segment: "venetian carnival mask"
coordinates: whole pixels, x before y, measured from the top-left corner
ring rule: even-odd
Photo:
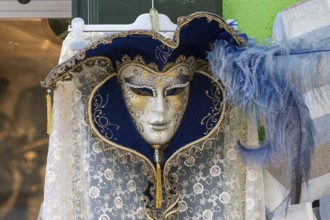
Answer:
[[[142,138],[150,145],[167,145],[175,133],[179,126],[187,106],[189,94],[189,83],[192,77],[192,72],[188,65],[181,64],[168,70],[164,73],[159,73],[149,69],[134,65],[128,66],[123,69],[120,74],[120,82],[124,97],[128,110],[137,129]]]

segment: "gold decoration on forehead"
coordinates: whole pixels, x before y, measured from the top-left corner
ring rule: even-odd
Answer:
[[[128,55],[123,55],[121,61],[116,61],[117,72],[121,72],[121,70],[127,66],[132,64],[133,63],[138,64],[142,66],[144,66],[155,71],[158,71],[158,66],[154,63],[146,64],[146,63],[142,57],[143,56],[139,55],[135,56],[132,60]]]
[[[117,60],[116,63],[118,76],[119,78],[122,71],[122,70],[128,66],[133,66],[135,65],[148,70],[152,73],[156,75],[163,76],[167,75],[168,76],[172,76],[174,73],[170,71],[172,71],[172,70],[180,65],[184,65],[188,66],[191,71],[191,73],[193,73],[197,70],[199,70],[207,72],[211,72],[209,67],[208,62],[202,59],[197,59],[193,56],[189,56],[188,58],[182,55],[181,55],[177,58],[175,62],[170,62],[166,63],[163,69],[164,70],[160,72],[156,63],[151,63],[147,64],[144,60],[141,55],[137,55],[132,60],[128,55],[124,55],[120,61]],[[193,75],[191,75],[192,79]]]

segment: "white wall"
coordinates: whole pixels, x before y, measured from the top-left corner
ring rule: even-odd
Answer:
[[[0,0],[0,18],[70,18],[72,14],[71,9],[72,9],[71,0],[32,0],[27,4],[22,4],[15,0]]]

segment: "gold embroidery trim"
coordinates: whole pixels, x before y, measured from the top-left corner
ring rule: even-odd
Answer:
[[[165,214],[164,218],[167,219],[170,215],[174,215],[173,214],[178,212],[178,208],[174,208],[178,203],[180,198],[179,197],[178,195],[177,197],[171,205],[171,202],[166,210],[165,209],[164,216]]]

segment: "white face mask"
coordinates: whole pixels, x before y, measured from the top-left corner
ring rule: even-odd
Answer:
[[[185,65],[179,65],[162,74],[141,67],[136,65],[132,65],[124,68],[120,73],[119,80],[123,91],[126,104],[133,121],[136,126],[139,133],[146,142],[151,145],[165,145],[170,141],[180,124],[186,108],[187,106],[189,94],[189,84],[192,74],[190,68]]]

